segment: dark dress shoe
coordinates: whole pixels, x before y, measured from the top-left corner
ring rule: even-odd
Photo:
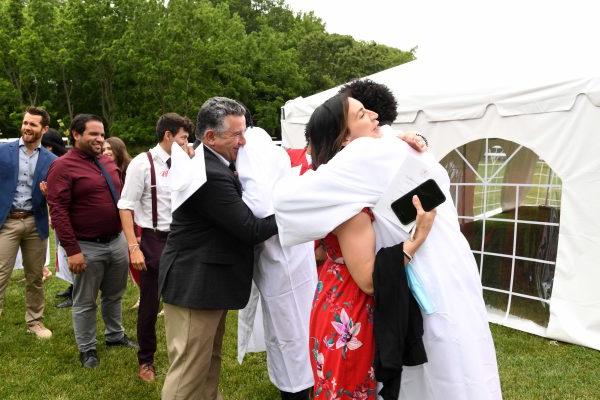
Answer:
[[[309,400],[310,396],[310,388],[308,388],[298,392],[290,392],[280,391],[282,400]]]
[[[99,360],[96,349],[92,349],[85,352],[80,352],[80,360],[83,367],[88,368],[95,368],[99,366]]]
[[[73,287],[71,284],[65,291],[57,293],[55,296],[57,298],[70,298],[72,297],[72,293]]]
[[[139,349],[137,342],[128,338],[128,336],[124,334],[124,335],[120,340],[116,341],[107,341],[105,342],[106,346],[111,347],[126,347],[135,349]]]
[[[73,306],[73,300],[70,298],[68,298],[66,299],[55,306],[57,308],[68,308]]]

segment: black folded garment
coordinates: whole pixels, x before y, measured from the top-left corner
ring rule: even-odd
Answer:
[[[380,249],[376,256],[373,277],[375,308],[374,313],[374,326],[375,348],[374,368],[376,379],[384,385],[378,394],[385,400],[397,400],[400,390],[402,369],[403,365],[410,366],[420,365],[428,361],[422,340],[423,330],[422,315],[417,303],[409,289],[404,266],[403,243],[394,246]]]

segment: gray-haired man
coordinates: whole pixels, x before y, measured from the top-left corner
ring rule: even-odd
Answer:
[[[159,266],[159,292],[163,294],[166,335],[170,365],[162,391],[162,400],[199,398],[206,400],[221,399],[218,388],[221,359],[221,349],[227,310],[244,308],[249,299],[253,268],[254,246],[277,233],[274,215],[261,219],[256,218],[242,200],[242,190],[235,168],[238,149],[245,144],[244,132],[246,128],[244,107],[234,100],[222,97],[213,97],[204,103],[198,112],[196,136],[202,143],[206,168],[207,182],[200,188],[173,213],[171,229]]]

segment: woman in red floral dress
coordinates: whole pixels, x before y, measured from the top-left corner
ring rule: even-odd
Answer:
[[[314,398],[321,400],[353,399],[376,400],[376,381],[373,367],[374,345],[373,314],[374,308],[372,275],[375,261],[375,234],[372,226],[373,216],[369,208],[362,211],[333,230],[323,241],[327,258],[320,272],[310,320],[309,335],[312,368],[315,381]],[[364,108],[357,100],[343,96],[335,96],[316,109],[311,117],[306,129],[311,142],[313,169],[328,161],[349,142],[355,138],[363,136],[378,135],[377,114]],[[428,235],[435,217],[435,211],[424,212],[416,195],[412,202],[418,210],[414,239],[404,243],[403,250],[412,257],[406,257],[403,263],[407,264]]]
[[[373,297],[362,291],[353,279],[343,260],[340,247],[336,236],[330,232],[323,241],[328,258],[321,269],[310,321],[310,343],[312,355],[311,360],[313,369],[316,373],[315,380],[315,399],[337,399],[346,396],[353,399],[374,399],[376,385],[372,363],[374,355],[373,318]]]

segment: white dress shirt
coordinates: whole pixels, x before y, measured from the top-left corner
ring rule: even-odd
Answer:
[[[118,209],[126,209],[134,211],[134,220],[137,225],[143,228],[153,229],[152,218],[152,207],[150,165],[149,161],[145,152],[136,156],[131,162],[128,167],[125,181],[118,205]],[[167,181],[169,170],[166,162],[171,156],[159,145],[157,145],[150,150],[153,159],[156,179],[157,203],[157,230],[165,232],[169,231],[172,218],[171,209],[171,192]]]
[[[203,144],[203,146],[215,155],[223,164],[229,168],[229,166],[231,162],[226,159],[220,154],[208,146]]]

